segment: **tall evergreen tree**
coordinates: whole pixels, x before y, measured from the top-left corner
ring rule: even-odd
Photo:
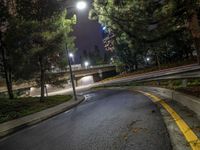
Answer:
[[[199,7],[200,5],[199,0],[190,1],[186,0],[168,0],[158,0],[154,1],[150,0],[129,0],[125,1],[119,0],[107,0],[103,1],[99,0],[94,0],[93,7],[90,12],[90,19],[96,19],[104,26],[106,26],[109,32],[113,32],[116,36],[116,38],[126,38],[127,44],[131,46],[130,49],[135,51],[136,55],[138,50],[138,43],[142,45],[156,42],[160,41],[165,40],[170,37],[176,33],[182,32],[189,31],[191,32],[195,43],[198,56],[198,61],[200,56],[199,51],[199,22]]]
[[[6,32],[5,41],[6,53],[8,60],[9,65],[12,69],[10,78],[15,80],[22,79],[27,79],[36,78],[39,72],[40,75],[38,82],[41,88],[41,101],[43,101],[45,88],[45,82],[47,79],[47,71],[51,70],[52,66],[57,67],[63,67],[63,63],[61,61],[65,61],[66,55],[65,51],[66,49],[66,44],[70,48],[74,48],[73,37],[69,36],[69,34],[72,30],[72,26],[75,22],[75,18],[70,19],[66,19],[66,12],[60,0],[32,0],[28,1],[24,0],[16,0],[15,6],[15,10],[16,14],[9,20],[9,27]]]
[[[1,74],[4,79],[5,77],[6,83],[8,94],[10,99],[13,99],[14,97],[12,86],[12,80],[11,67],[8,62],[7,51],[6,52],[5,38],[5,34],[7,30],[8,27],[9,29],[9,22],[10,16],[9,11],[8,2],[4,1],[5,0],[0,0],[0,46],[1,52],[0,61],[1,59],[0,68]]]

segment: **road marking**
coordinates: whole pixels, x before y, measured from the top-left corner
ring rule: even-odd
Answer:
[[[192,149],[193,150],[200,150],[200,140],[197,136],[187,124],[176,112],[175,110],[168,105],[165,101],[158,97],[152,94],[145,92],[141,91],[137,91],[145,95],[151,99],[154,103],[158,103],[162,105],[162,106],[171,116],[174,120],[184,136],[185,136],[185,138],[190,145]]]

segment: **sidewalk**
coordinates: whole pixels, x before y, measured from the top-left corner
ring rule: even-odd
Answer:
[[[85,99],[84,96],[78,96],[78,100],[77,101],[71,100],[69,101],[56,106],[30,115],[17,119],[13,120],[0,124],[0,138],[1,138],[7,135],[15,132],[23,128],[33,125],[42,121],[50,118],[56,115],[72,108],[76,106],[82,102]]]

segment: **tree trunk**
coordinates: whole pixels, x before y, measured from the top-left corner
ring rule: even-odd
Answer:
[[[197,57],[197,61],[200,66],[200,38],[195,38],[194,41],[196,47]]]
[[[8,71],[9,87],[9,91],[8,89],[9,93],[9,98],[12,99],[14,98],[13,90],[12,77],[12,71],[10,67]]]
[[[200,64],[200,29],[198,17],[197,12],[194,10],[190,18],[189,19],[189,29],[191,32],[193,38],[197,53],[197,59],[199,66]]]
[[[160,62],[159,57],[157,53],[158,52],[155,52],[156,58],[156,63],[159,70],[161,70]]]
[[[45,91],[45,71],[43,61],[42,55],[39,59],[40,67],[40,83],[41,89],[40,102],[43,102],[44,101]]]
[[[1,50],[2,58],[3,68],[5,76],[6,84],[8,93],[9,99],[13,99],[14,97],[12,86],[12,75],[10,67],[9,69],[8,66],[5,54],[5,46],[4,48],[3,44],[1,40]]]
[[[138,69],[137,54],[136,52],[133,56],[134,58],[134,71],[137,71]]]

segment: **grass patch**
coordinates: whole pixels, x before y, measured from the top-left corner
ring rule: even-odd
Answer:
[[[10,120],[15,119],[31,114],[38,112],[51,107],[55,106],[64,102],[70,101],[69,100],[73,97],[70,95],[58,95],[56,96],[50,96],[45,98],[44,101],[45,102],[40,102],[38,97],[34,97],[18,98],[12,100],[5,98],[0,98],[0,123],[5,122]]]

